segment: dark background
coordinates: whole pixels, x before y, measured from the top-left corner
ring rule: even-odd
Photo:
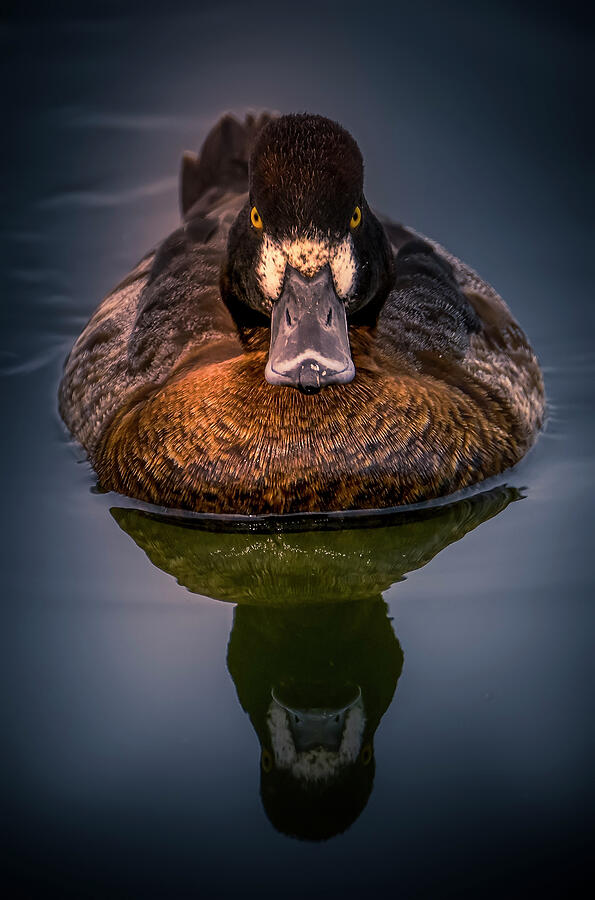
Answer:
[[[2,16],[0,71],[3,96],[0,352],[3,596],[5,843],[10,896],[144,897],[396,894],[403,896],[571,896],[586,871],[592,819],[593,424],[592,33],[582,5],[502,2],[180,3],[9,4]],[[98,301],[177,221],[177,170],[183,149],[196,149],[223,110],[317,111],[338,120],[354,134],[365,156],[367,197],[377,209],[441,241],[496,286],[530,336],[544,366],[549,402],[548,426],[536,449],[510,478],[528,496],[385,594],[406,659],[397,697],[377,732],[375,789],[365,811],[346,834],[319,846],[293,841],[276,833],[261,811],[257,786],[258,748],[224,665],[232,608],[190,595],[148,561],[107,512],[119,499],[92,495],[93,475],[68,442],[58,418],[55,398],[63,358]]]

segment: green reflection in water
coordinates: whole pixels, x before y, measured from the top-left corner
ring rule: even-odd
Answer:
[[[247,712],[261,744],[261,796],[267,815],[277,829],[292,836],[314,840],[326,839],[347,829],[364,809],[372,789],[375,767],[373,749],[374,734],[393,697],[403,664],[403,653],[389,621],[382,593],[409,572],[426,564],[439,552],[522,496],[514,488],[500,487],[442,507],[406,513],[387,525],[330,531],[265,534],[211,532],[180,521],[129,508],[112,508],[113,517],[155,564],[192,592],[237,604],[226,660],[243,709]]]
[[[287,606],[293,604],[353,601],[377,596],[409,572],[426,565],[437,553],[504,509],[509,503],[522,495],[515,489],[504,486],[447,505],[400,514],[389,526],[345,528],[341,530],[269,534],[206,531],[184,520],[172,519],[131,508],[112,508],[111,513],[118,523],[147,555],[154,565],[173,576],[191,592],[238,604]]]

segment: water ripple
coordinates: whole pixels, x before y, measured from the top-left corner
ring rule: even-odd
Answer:
[[[141,199],[166,193],[177,187],[178,179],[177,175],[163,178],[156,181],[129,189],[112,192],[104,192],[84,190],[76,190],[60,193],[41,200],[38,204],[39,209],[62,209],[72,207],[104,208],[121,206]]]

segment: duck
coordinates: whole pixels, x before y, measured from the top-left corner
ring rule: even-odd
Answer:
[[[72,436],[84,449],[102,488],[164,508],[212,515],[261,516],[395,508],[445,497],[502,473],[519,462],[535,442],[546,414],[543,378],[534,351],[500,295],[474,271],[431,238],[376,213],[365,200],[363,156],[353,136],[337,122],[319,115],[303,113],[276,116],[265,113],[240,120],[227,114],[210,131],[199,154],[184,153],[180,178],[181,225],[147,255],[103,300],[76,341],[66,361],[59,389],[59,411]]]

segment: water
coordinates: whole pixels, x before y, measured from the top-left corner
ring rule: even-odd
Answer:
[[[570,896],[585,867],[591,820],[593,572],[593,412],[592,289],[587,273],[589,223],[583,202],[587,157],[581,100],[587,39],[580,20],[537,7],[404,4],[199,5],[145,3],[141,8],[52,5],[52,13],[13,13],[3,20],[2,82],[6,92],[0,382],[3,406],[3,731],[4,829],[10,896],[142,897],[331,896]],[[525,462],[481,493],[440,511],[348,530],[285,534],[199,532],[149,514],[121,497],[94,493],[94,476],[65,434],[57,415],[56,394],[63,358],[101,296],[177,223],[176,171],[182,149],[196,148],[223,109],[313,110],[337,118],[356,135],[365,154],[368,198],[382,211],[439,239],[498,287],[531,337],[544,366],[549,402],[548,427]],[[270,711],[286,710],[298,739],[307,744],[309,730],[324,728],[330,745],[348,717],[360,743],[353,763],[347,747],[334,792],[300,791],[288,774],[271,768]]]

